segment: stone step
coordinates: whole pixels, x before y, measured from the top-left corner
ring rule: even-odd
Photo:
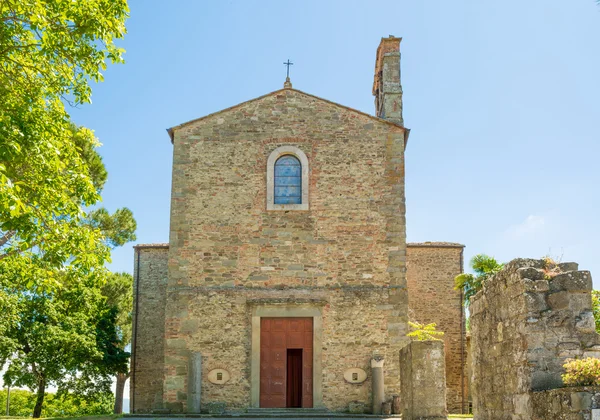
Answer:
[[[269,417],[288,417],[292,416],[297,417],[313,417],[318,416],[318,417],[334,415],[339,413],[332,413],[325,409],[313,408],[249,408],[246,412],[247,415],[257,415]]]
[[[303,420],[312,418],[317,419],[334,419],[338,420],[345,419],[352,419],[352,420],[377,418],[382,419],[382,415],[362,414],[355,414],[340,412],[332,412],[322,408],[249,408],[244,412],[227,412],[218,415],[198,414],[175,414],[161,413],[157,412],[153,414],[126,414],[122,417],[129,418],[134,418],[138,420],[164,420],[178,418],[229,418],[241,420],[250,419],[273,418],[278,419],[294,419]],[[398,415],[384,416],[383,418],[401,417]]]
[[[278,408],[272,409],[266,408],[250,408],[246,410],[245,415],[249,417],[266,418],[313,418],[317,419],[334,418],[381,418],[381,416],[377,416],[361,414],[353,414],[341,412],[332,412],[322,408]]]
[[[248,413],[253,412],[261,413],[276,412],[308,412],[312,413],[319,412],[327,413],[328,410],[324,408],[249,408],[246,410]]]

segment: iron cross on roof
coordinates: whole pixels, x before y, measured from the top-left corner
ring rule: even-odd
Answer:
[[[289,78],[289,70],[291,65],[293,65],[293,64],[288,58],[287,62],[282,63],[287,66],[287,70],[286,77]]]

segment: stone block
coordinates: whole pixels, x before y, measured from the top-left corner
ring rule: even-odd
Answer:
[[[569,308],[574,314],[578,314],[582,312],[588,312],[592,310],[592,301],[590,293],[570,293],[569,300],[570,298]]]
[[[570,302],[569,292],[564,291],[558,291],[560,292],[553,293],[548,295],[548,304],[552,310],[560,310],[569,308]]]
[[[348,412],[351,414],[365,414],[366,410],[366,407],[364,403],[356,401],[353,401],[348,404]]]
[[[182,413],[183,411],[183,402],[179,401],[174,401],[176,402],[165,402],[165,409],[170,413]]]
[[[589,271],[573,271],[560,274],[549,281],[551,293],[563,290],[574,292],[587,292],[591,291],[593,287],[591,275]]]
[[[226,406],[225,402],[205,402],[207,403],[203,403],[202,407],[205,412],[212,415],[221,415],[225,413]]]
[[[548,305],[546,302],[545,294],[541,293],[537,293],[527,292],[524,294],[527,307],[527,312],[540,312],[544,311],[548,309]],[[568,300],[567,303],[568,306]],[[508,316],[505,317],[508,318]]]
[[[560,263],[558,264],[558,268],[563,272],[574,271],[578,271],[579,269],[579,264],[575,262],[563,262],[565,263]]]
[[[534,268],[535,267],[523,267],[516,270],[517,274],[519,275],[521,279],[526,279],[534,281],[537,280],[544,280],[544,273],[542,270]]]
[[[579,318],[576,322],[575,326],[580,332],[585,333],[591,333],[595,332],[595,320],[592,312],[584,312],[579,314]]]
[[[535,391],[548,390],[562,387],[563,385],[561,376],[561,372],[553,372],[547,371],[537,370],[532,373],[531,380],[531,389]]]
[[[181,338],[177,338],[175,339],[167,339],[166,342],[166,347],[169,349],[186,349],[187,345],[186,340]]]
[[[582,411],[591,409],[592,403],[592,395],[588,392],[574,392],[570,394],[571,408],[574,411]]]
[[[529,394],[518,394],[513,397],[514,414],[526,416],[530,412],[530,408],[529,406],[530,402],[530,398]]]
[[[543,279],[539,280],[533,280],[526,278],[528,279],[523,279],[523,283],[526,291],[529,292],[533,292],[537,293],[550,291],[549,290],[549,284],[548,280]]]

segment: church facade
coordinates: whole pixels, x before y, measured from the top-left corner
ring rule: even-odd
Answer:
[[[409,319],[423,323],[436,322],[445,335],[448,409],[459,413],[466,405],[464,323],[460,293],[452,289],[454,276],[462,272],[462,245],[450,243],[406,244],[404,164],[409,131],[403,125],[400,74],[400,38],[383,38],[377,52],[373,90],[377,115],[373,116],[294,89],[288,78],[283,89],[167,130],[174,147],[169,243],[135,246],[131,401],[132,413],[159,411],[176,413],[197,412],[200,406],[223,402],[228,409],[304,407],[346,412],[350,403],[371,405],[371,362],[382,360],[386,398],[400,393],[399,350],[408,343]]]

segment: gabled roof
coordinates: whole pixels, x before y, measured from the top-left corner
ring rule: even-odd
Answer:
[[[283,88],[233,106],[199,118],[191,120],[167,129],[172,144],[174,142],[174,131],[190,124],[222,114],[242,106],[285,91],[293,91],[311,98],[319,100],[330,104],[356,113],[372,119],[378,122],[391,125],[403,129],[406,133],[406,143],[407,141],[410,130],[401,125],[395,123],[366,113],[314,95],[312,95],[294,88]]]

